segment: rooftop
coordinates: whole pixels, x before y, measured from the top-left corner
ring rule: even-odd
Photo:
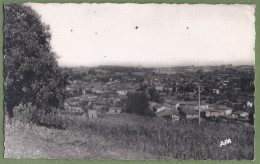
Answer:
[[[179,113],[177,111],[168,109],[164,109],[166,110],[163,110],[159,112],[156,113],[157,116],[168,116],[175,115],[179,115]]]
[[[241,111],[236,111],[232,113],[235,114],[240,114],[247,113],[249,112]]]
[[[195,110],[188,107],[184,107],[180,110],[183,112],[189,115],[197,115],[198,113],[198,111],[195,111]]]
[[[225,111],[222,110],[212,109],[208,109],[205,111],[216,112],[220,112],[218,113],[223,112]]]
[[[193,106],[198,105],[199,102],[197,101],[183,101],[185,102],[180,102],[180,105],[195,105]],[[207,105],[207,103],[206,103],[202,101],[201,100],[200,105]]]

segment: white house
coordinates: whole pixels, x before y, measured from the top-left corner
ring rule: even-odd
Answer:
[[[179,105],[181,107],[185,107],[183,106],[189,107],[195,110],[199,110],[199,106],[198,101],[188,101],[186,102],[180,102]],[[203,103],[205,102],[200,102],[200,110],[205,110],[209,109],[209,104]],[[176,106],[177,108],[177,103]]]
[[[163,91],[164,90],[164,86],[162,85],[156,85],[155,88],[157,91]]]
[[[231,116],[233,109],[225,106],[217,105],[210,105],[209,108],[210,109],[222,111],[224,111],[225,115],[230,116]]]
[[[166,109],[169,110],[169,108],[159,104],[157,105],[156,105],[152,107],[154,112],[158,112],[162,111]]]
[[[128,91],[129,90],[119,90],[116,92],[120,95],[126,95]]]
[[[118,107],[111,107],[108,112],[108,114],[118,114],[122,112],[122,109]]]
[[[213,93],[218,94],[220,94],[220,90],[218,89],[212,89]]]
[[[232,113],[232,118],[239,118],[248,119],[249,115],[249,113],[247,112],[241,111],[237,111]]]
[[[97,111],[95,110],[88,110],[88,114],[89,118],[97,118]]]

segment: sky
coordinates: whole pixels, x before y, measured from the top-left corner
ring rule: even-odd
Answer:
[[[208,5],[204,4],[196,5],[192,5],[184,4],[180,5],[174,4],[113,4],[109,3],[99,4],[90,4],[86,3],[80,4],[65,4],[51,3],[47,4],[33,3],[27,4],[32,7],[41,17],[42,22],[50,26],[50,30],[52,34],[51,45],[53,50],[59,57],[58,61],[60,66],[86,66],[109,65],[122,65],[133,66],[137,65],[158,67],[163,66],[178,66],[193,65],[197,66],[230,64],[237,65],[253,65],[255,61],[255,54],[254,50],[255,40],[255,18],[254,14],[255,10],[255,5]]]

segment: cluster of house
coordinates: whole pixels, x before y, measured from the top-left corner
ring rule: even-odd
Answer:
[[[172,120],[173,122],[178,121],[181,119],[189,120],[190,119],[198,119],[199,117],[199,106],[197,101],[188,101],[186,102],[179,102],[174,104],[164,103],[163,105],[158,103],[150,102],[150,109],[154,111],[157,116],[164,117]],[[249,113],[244,111],[237,111],[233,112],[233,109],[230,108],[225,106],[215,105],[203,103],[200,104],[200,109],[201,117],[205,117],[209,118],[214,117],[214,118],[218,117],[223,116],[231,118],[237,118],[245,120],[248,120],[249,116]]]
[[[112,80],[106,83],[99,82],[93,83],[86,83],[82,81],[78,81],[72,82],[70,86],[66,89],[73,95],[67,98],[64,104],[67,113],[76,114],[86,116],[92,118],[96,118],[99,114],[103,113],[112,114],[116,114],[121,113],[122,109],[120,108],[122,105],[121,99],[125,97],[128,91],[135,90],[139,86],[128,84],[129,83],[119,85],[119,82],[115,80]],[[75,94],[79,87],[81,88],[79,93]]]
[[[80,95],[71,97],[67,99],[64,105],[66,109],[72,113],[77,114],[81,114],[85,113],[88,117],[93,118],[97,118],[99,113],[118,114],[122,112],[122,106],[120,103],[121,99],[126,96],[127,92],[136,90],[140,86],[126,83],[120,84],[115,81],[111,81],[107,83],[101,83],[97,82],[92,86],[87,86],[82,90]],[[158,116],[167,118],[173,121],[178,121],[181,119],[193,119],[199,118],[199,110],[198,101],[187,101],[181,102],[171,101],[167,101],[163,104],[157,104],[159,103],[150,102],[150,109]],[[226,116],[232,118],[248,119],[249,113],[242,111],[235,111],[234,113],[232,109],[222,105],[218,105],[208,104],[204,102],[201,102],[200,105],[201,116],[208,117],[213,117]],[[87,93],[87,89],[91,89],[92,93]],[[163,90],[159,87],[156,87],[157,90]],[[73,83],[72,88],[74,84],[76,87],[78,83]],[[86,104],[82,104],[83,101]]]
[[[65,108],[67,113],[72,114],[76,114],[81,115],[86,113],[87,112],[88,113],[88,117],[92,118],[96,118],[100,113],[114,114],[118,114],[122,112],[122,109],[118,106],[120,106],[121,100],[120,98],[108,98],[100,97],[93,95],[85,95],[83,96],[71,97],[67,99],[64,105]]]
[[[137,72],[131,72],[131,76],[126,72],[117,72],[101,70],[96,70],[97,75],[93,76],[85,76],[91,81],[77,80],[73,81],[69,87],[68,85],[67,91],[71,93],[72,97],[66,100],[65,107],[72,112],[80,114],[87,111],[88,117],[93,118],[97,117],[99,112],[111,114],[117,114],[122,112],[122,105],[120,105],[120,99],[124,98],[129,91],[134,91],[140,88],[140,84],[155,88],[160,94],[160,95],[166,99],[171,99],[172,93],[181,94],[181,86],[191,86],[188,92],[195,94],[194,86],[205,83],[214,84],[214,88],[210,91],[217,95],[221,96],[223,88],[227,86],[232,78],[238,78],[234,73],[232,77],[224,71],[223,72],[219,71],[216,77],[202,80],[196,77],[198,75],[190,73],[186,76],[178,73],[165,76],[164,74],[154,74],[150,72],[141,71]],[[188,101],[190,100],[182,102],[173,102],[171,101],[161,104],[150,102],[150,109],[154,111],[157,114],[155,115],[173,119],[171,120],[176,121],[180,119],[188,119],[199,118],[198,105],[198,101]],[[208,104],[203,101],[200,105],[201,116],[208,117],[213,117],[226,116],[232,118],[248,119],[249,113],[242,111],[234,111],[230,108],[226,107],[228,103],[223,103],[218,100],[217,105]],[[244,100],[249,97],[248,92],[246,95],[238,94],[242,96],[237,98],[237,103],[243,104],[239,100]],[[110,77],[106,82],[101,82],[103,77]],[[83,106],[82,102],[87,102]],[[240,87],[235,90],[241,89]],[[120,78],[116,77],[120,76]],[[250,98],[250,100],[254,98]]]

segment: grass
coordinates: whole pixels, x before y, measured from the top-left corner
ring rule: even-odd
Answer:
[[[140,152],[134,152],[127,149],[119,148],[111,142],[105,138],[94,134],[90,134],[83,131],[76,131],[64,130],[52,129],[44,127],[26,124],[17,122],[11,127],[6,128],[5,135],[5,144],[4,142],[5,150],[4,158],[13,158],[17,159],[24,158],[31,158],[35,159],[39,158],[50,159],[58,159],[62,158],[71,159],[132,159],[147,159],[152,158],[152,155]],[[18,126],[19,123],[19,128],[17,128]]]
[[[87,119],[80,116],[63,116],[59,118],[65,123],[63,125],[65,130],[51,129],[30,124],[23,125],[19,128],[13,123],[13,129],[7,126],[5,135],[6,137],[5,144],[6,148],[5,157],[24,158],[76,158],[99,159],[107,159],[111,158],[120,159],[212,159],[219,160],[248,159],[252,160],[254,157],[254,130],[253,126],[248,126],[224,123],[205,122],[199,127],[197,121],[188,122],[184,121],[172,123],[161,118],[153,118],[131,114],[120,114],[118,115],[105,115],[93,120]],[[220,142],[229,138],[231,139],[232,143],[226,146],[220,147]],[[39,149],[38,155],[36,149]]]
[[[241,125],[223,123],[205,122],[199,127],[197,122],[184,122],[186,121],[172,123],[160,118],[152,118],[129,114],[123,114],[119,115],[107,116],[91,122],[87,121],[82,123],[78,128],[88,132],[103,136],[118,144],[121,147],[148,153],[154,155],[159,158],[176,159],[224,159],[228,160],[235,159],[253,159],[254,155],[253,148],[254,131],[253,127],[248,127]],[[221,141],[223,140],[230,138],[232,142],[232,144],[222,147],[219,146]],[[77,127],[73,127],[75,130]]]

